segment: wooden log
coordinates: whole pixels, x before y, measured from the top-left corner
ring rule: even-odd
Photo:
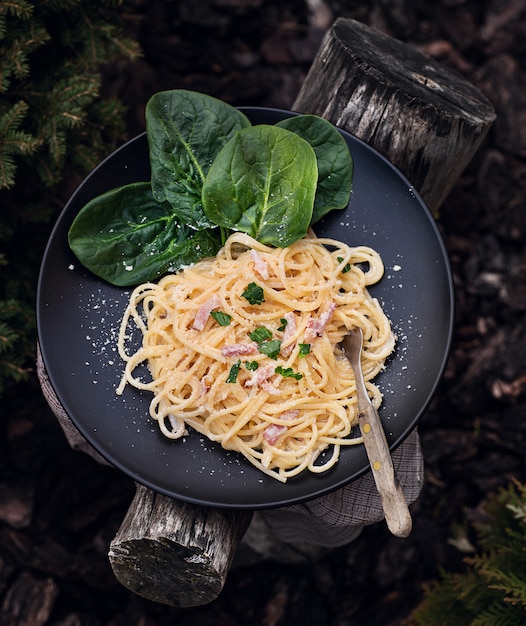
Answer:
[[[210,509],[168,498],[136,483],[136,494],[116,536],[110,545],[108,557],[115,576],[126,588],[151,600],[176,606],[195,606],[212,601],[220,593],[239,544],[252,518],[252,511],[225,511],[218,509]],[[66,413],[49,381],[40,350],[37,345],[37,371],[43,394],[62,428],[69,444],[73,449],[84,452],[100,463],[107,463],[81,434]]]
[[[477,150],[495,119],[495,112],[490,102],[467,80],[411,47],[355,20],[339,18],[326,34],[293,107],[296,112],[317,114],[365,141],[392,162],[411,181],[433,213],[438,209]]]
[[[116,536],[110,545],[109,558],[115,576],[125,587],[141,596],[166,604],[181,607],[197,606],[212,601],[220,593],[239,543],[248,527],[252,514],[245,511],[210,509],[180,502],[159,494],[141,485],[137,485],[136,495]]]
[[[357,136],[381,152],[401,170],[433,210],[437,209],[482,141],[495,117],[491,105],[472,85],[402,43],[349,19],[339,19],[328,32],[293,107],[295,111],[317,114]],[[240,540],[251,519],[251,512],[208,509],[176,501],[138,486],[136,496],[110,549],[109,558],[116,576],[123,585],[136,593],[152,600],[178,606],[193,606],[212,601],[222,588]]]

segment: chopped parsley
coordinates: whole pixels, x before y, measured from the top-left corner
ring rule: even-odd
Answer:
[[[342,273],[346,273],[350,271],[351,270],[351,266],[350,263],[347,263],[342,270]],[[343,261],[343,257],[337,257],[337,259],[340,263]]]
[[[254,282],[248,284],[245,290],[241,295],[252,305],[259,305],[265,301],[264,296],[263,288]]]
[[[277,366],[275,369],[275,373],[280,375],[284,377],[293,378],[297,380],[299,380],[304,377],[302,373],[296,372],[290,367],[284,368],[281,366]]]
[[[240,359],[237,362],[232,365],[228,376],[226,380],[227,383],[235,383],[237,380],[241,363]]]
[[[216,321],[220,326],[228,326],[232,320],[232,316],[228,314],[221,311],[212,311],[210,314]]]
[[[246,369],[250,371],[254,371],[258,369],[259,365],[257,361],[246,361],[245,364]]]
[[[277,359],[281,348],[281,341],[277,340],[271,340],[269,341],[265,341],[258,343],[258,347],[259,351],[267,356],[272,359]]]
[[[304,357],[308,354],[310,353],[311,345],[312,344],[306,343],[299,343],[299,358]]]
[[[284,331],[288,323],[287,319],[283,318],[280,318],[281,325],[276,329],[279,331]]]
[[[249,333],[249,336],[252,341],[259,343],[272,338],[272,333],[269,329],[264,326],[259,326],[253,331]]]

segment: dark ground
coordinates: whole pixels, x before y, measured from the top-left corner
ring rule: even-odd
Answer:
[[[481,506],[487,494],[515,478],[525,481],[526,421],[526,222],[524,218],[526,184],[526,4],[521,0],[341,0],[320,1],[286,0],[208,0],[192,1],[134,0],[128,23],[146,52],[141,62],[112,67],[106,88],[130,105],[129,126],[131,136],[143,128],[144,103],[153,92],[168,88],[188,88],[209,93],[235,104],[290,107],[316,52],[323,30],[337,17],[351,17],[374,26],[421,49],[467,77],[492,101],[498,116],[492,131],[440,210],[439,222],[449,251],[456,284],[457,311],[453,349],[445,377],[419,428],[426,462],[425,486],[413,510],[414,530],[406,541],[391,537],[382,523],[368,528],[357,541],[325,556],[313,569],[266,562],[232,570],[221,596],[209,605],[187,611],[149,602],[125,590],[113,577],[107,558],[108,548],[135,491],[129,479],[81,454],[70,451],[34,380],[33,396],[15,394],[7,398],[10,416],[0,442],[0,623],[15,626],[149,626],[175,624],[182,626],[275,626],[300,624],[322,626],[401,626],[420,600],[422,583],[438,576],[439,568],[458,569],[464,554],[450,542],[456,527],[481,518]],[[9,615],[20,594],[31,611],[27,620]]]

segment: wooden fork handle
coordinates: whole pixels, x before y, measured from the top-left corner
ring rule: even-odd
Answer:
[[[412,519],[401,487],[396,477],[389,448],[378,412],[372,405],[369,404],[359,411],[358,420],[373,475],[381,500],[387,525],[390,531],[397,537],[406,537],[410,534],[412,526]]]

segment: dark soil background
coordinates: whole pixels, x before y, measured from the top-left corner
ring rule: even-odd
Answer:
[[[155,91],[177,87],[203,91],[237,105],[291,107],[318,48],[323,33],[336,17],[349,17],[370,24],[432,56],[469,79],[493,102],[498,117],[486,140],[442,207],[438,219],[448,248],[456,284],[456,327],[450,362],[440,388],[419,427],[426,465],[425,484],[420,498],[413,507],[414,529],[408,540],[392,538],[382,523],[370,527],[352,544],[324,555],[312,568],[266,561],[233,568],[219,599],[206,606],[182,610],[154,603],[128,592],[114,579],[107,557],[108,548],[134,495],[133,483],[119,473],[71,450],[41,395],[35,375],[30,390],[15,391],[6,398],[6,427],[0,435],[0,624],[8,626],[147,626],[175,624],[182,626],[275,626],[300,624],[322,626],[391,626],[408,624],[409,614],[422,598],[422,583],[438,577],[439,569],[459,570],[465,554],[453,539],[462,527],[473,541],[472,522],[483,518],[482,504],[488,493],[508,484],[514,478],[525,481],[526,421],[526,222],[524,218],[526,186],[526,4],[519,0],[188,0],[136,0],[128,3],[127,27],[143,46],[144,58],[133,64],[116,64],[107,71],[105,92],[122,98],[129,106],[128,128],[131,136],[144,129],[144,104]]]

